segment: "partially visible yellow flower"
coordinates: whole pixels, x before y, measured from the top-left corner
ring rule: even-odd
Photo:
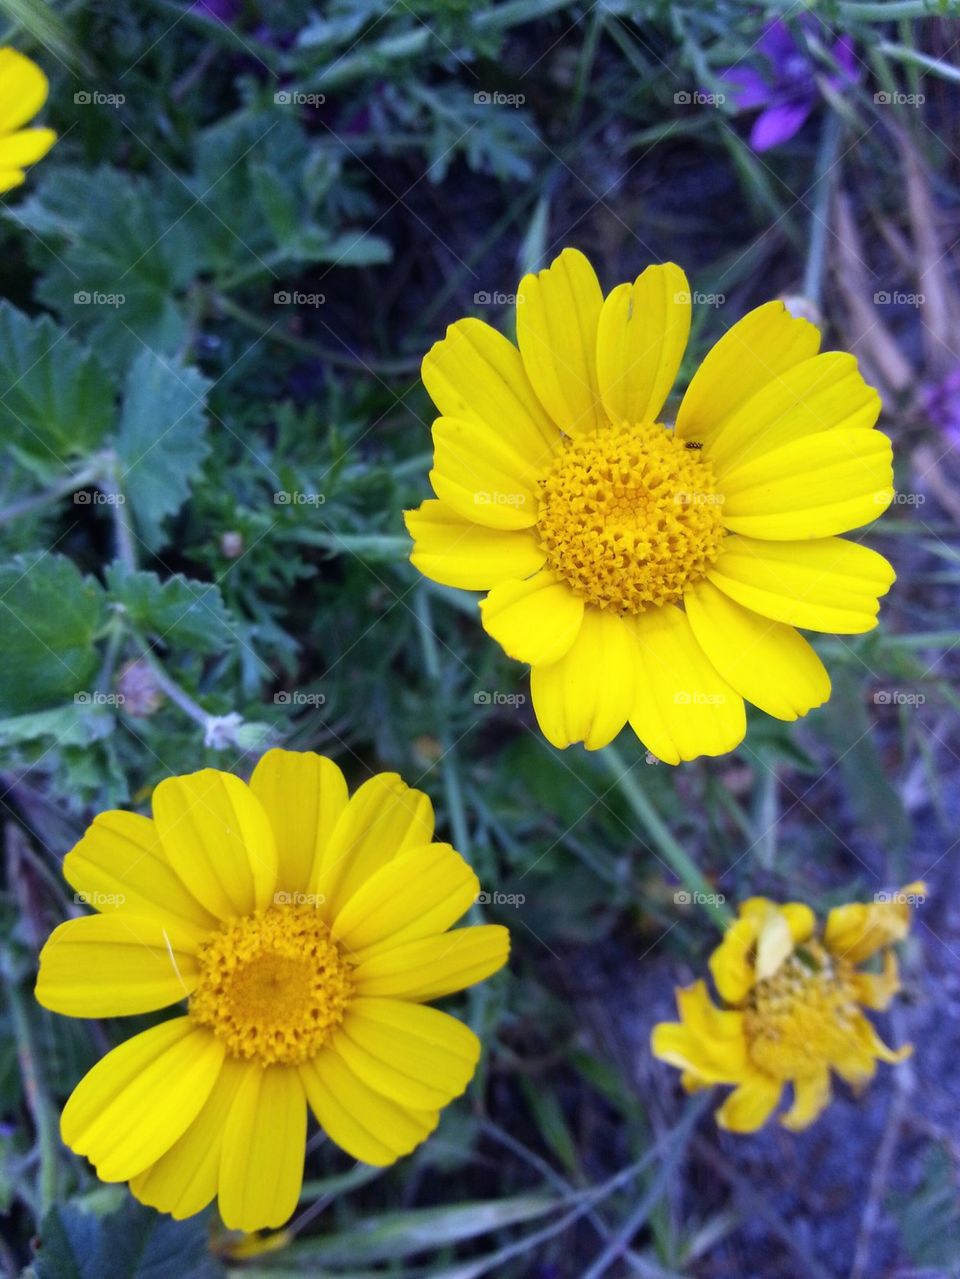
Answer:
[[[429,477],[437,498],[406,514],[416,568],[442,585],[489,592],[481,604],[482,625],[510,657],[530,665],[532,702],[543,734],[557,748],[581,741],[591,750],[607,745],[628,722],[652,754],[669,763],[728,752],[745,736],[745,700],[781,720],[794,720],[828,699],[831,681],[817,654],[795,628],[843,634],[870,631],[895,574],[886,560],[869,548],[836,536],[877,519],[892,499],[891,445],[875,427],[881,404],[848,353],[819,351],[820,332],[773,301],[733,325],[705,358],[684,395],[673,426],[662,414],[683,357],[691,321],[691,293],[685,274],[675,265],[652,266],[605,296],[585,256],[566,248],[548,269],[522,279],[516,299],[517,346],[477,318],[457,321],[423,359],[423,381],[441,416],[433,425],[434,467]]]
[[[186,1010],[112,1049],[78,1084],[62,1113],[61,1132],[66,1145],[89,1159],[104,1182],[127,1181],[138,1200],[182,1219],[217,1199],[226,1226],[248,1232],[284,1225],[296,1206],[302,1182],[308,1105],[332,1141],[362,1162],[385,1166],[413,1149],[435,1129],[441,1108],[464,1091],[475,1070],[481,1044],[468,1026],[425,1003],[481,981],[505,964],[510,938],[500,925],[449,930],[478,897],[478,878],[451,845],[434,842],[430,799],[392,774],[374,775],[351,796],[336,764],[315,754],[272,750],[260,760],[248,784],[212,768],[162,781],[153,792],[153,819],[122,811],[101,814],[64,861],[64,874],[79,896],[102,913],[68,921],[56,929],[42,951],[36,997],[46,1008],[75,1017],[110,1017],[150,1012],[186,999]]]
[[[34,62],[13,48],[4,47],[0,49],[0,194],[21,185],[25,179],[24,169],[46,155],[56,140],[56,133],[48,128],[23,128],[40,110],[47,98],[49,86],[46,75]]]
[[[831,1070],[856,1088],[870,1082],[879,1060],[895,1064],[911,1054],[910,1045],[894,1051],[884,1044],[861,1008],[883,1010],[900,988],[896,958],[890,947],[909,933],[911,904],[926,891],[919,881],[870,904],[851,904],[832,909],[821,932],[811,908],[799,902],[779,905],[761,897],[747,900],[708,963],[724,1007],[716,1007],[703,980],[676,992],[680,1023],[659,1023],[652,1032],[653,1055],[681,1069],[683,1086],[690,1092],[718,1083],[736,1086],[716,1113],[720,1126],[740,1133],[755,1131],[767,1121],[779,1103],[785,1083],[793,1086],[793,1104],[780,1120],[787,1129],[802,1130],[814,1121],[831,1099]],[[881,970],[865,973],[857,965],[881,952]]]

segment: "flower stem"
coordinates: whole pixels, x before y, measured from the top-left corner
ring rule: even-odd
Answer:
[[[649,834],[657,853],[673,870],[694,899],[723,930],[733,921],[733,914],[723,902],[717,900],[719,895],[663,821],[632,771],[614,746],[609,744],[601,753],[617,786],[645,831]]]
[[[59,1142],[55,1118],[42,1084],[38,1064],[38,1058],[29,1019],[21,991],[14,975],[9,972],[5,963],[3,967],[3,976],[26,1097],[36,1130],[39,1150],[39,1204],[38,1219],[42,1220],[56,1200],[57,1194]]]

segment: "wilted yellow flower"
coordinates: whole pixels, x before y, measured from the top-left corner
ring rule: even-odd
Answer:
[[[719,1125],[737,1132],[752,1132],[764,1125],[778,1104],[785,1084],[793,1085],[793,1103],[780,1122],[796,1131],[811,1125],[831,1099],[831,1070],[856,1088],[872,1080],[878,1060],[895,1063],[910,1055],[910,1046],[893,1051],[882,1042],[862,1008],[883,1010],[900,988],[896,958],[890,947],[909,932],[911,906],[926,890],[919,881],[869,904],[855,903],[832,909],[821,932],[811,909],[803,903],[776,904],[762,897],[747,900],[708,963],[724,1007],[716,1007],[703,980],[676,992],[680,1023],[659,1023],[652,1032],[653,1055],[683,1070],[682,1083],[689,1092],[716,1084],[736,1085],[716,1114]],[[880,952],[882,969],[865,972],[858,966]]]
[[[415,567],[440,584],[490,592],[481,604],[483,626],[511,657],[530,665],[532,700],[541,730],[557,748],[579,741],[594,750],[612,741],[627,721],[652,753],[669,763],[728,752],[745,736],[745,698],[776,718],[792,721],[829,698],[830,679],[818,656],[796,629],[857,634],[876,625],[879,599],[895,578],[889,563],[872,550],[835,536],[876,519],[893,498],[890,441],[875,429],[880,397],[862,380],[853,355],[819,351],[818,329],[774,301],[758,308],[730,328],[705,359],[689,385],[672,428],[661,415],[681,363],[690,327],[691,295],[685,275],[676,265],[652,266],[605,297],[585,256],[566,248],[548,269],[522,279],[517,296],[517,346],[477,318],[455,322],[423,361],[423,382],[442,416],[434,423],[433,499],[407,514]]]
[[[34,62],[13,48],[4,47],[0,49],[0,194],[21,185],[25,179],[24,168],[45,156],[56,140],[56,133],[48,128],[23,128],[40,110],[47,98],[49,86],[46,75]]]
[[[60,924],[43,949],[36,996],[45,1007],[74,1017],[111,1017],[148,1012],[187,999],[186,1012],[142,1032],[111,1051],[78,1083],[63,1112],[61,1130],[66,1145],[89,1158],[104,1182],[127,1181],[139,1200],[181,1218],[197,1213],[216,1196],[225,1225],[249,1232],[284,1224],[296,1205],[302,1181],[308,1104],[331,1139],[358,1160],[385,1166],[410,1151],[435,1129],[441,1108],[465,1089],[474,1072],[481,1045],[469,1027],[424,1003],[479,982],[504,965],[510,941],[504,927],[484,926],[448,931],[478,897],[477,876],[448,844],[434,843],[431,800],[393,774],[374,775],[349,798],[344,777],[334,762],[314,754],[272,750],[259,761],[248,786],[232,775],[209,769],[160,782],[153,793],[153,820],[127,812],[102,813],[64,861],[64,875],[82,898],[102,913]]]

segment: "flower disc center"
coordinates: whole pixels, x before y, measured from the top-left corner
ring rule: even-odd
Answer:
[[[756,984],[744,1015],[744,1024],[750,1056],[759,1068],[775,1078],[785,1080],[811,1074],[848,1052],[858,1019],[858,1010],[851,966],[833,958],[816,942],[805,943],[804,953],[791,955],[772,977]]]
[[[588,435],[566,441],[541,489],[537,530],[547,557],[547,565],[592,605],[622,613],[636,613],[679,600],[687,586],[703,578],[718,556],[723,538],[722,502],[709,461],[698,450],[690,449],[661,423],[641,426],[610,425]]]
[[[188,1004],[191,1016],[221,1037],[230,1055],[269,1063],[300,1063],[317,1054],[340,1023],[354,991],[349,967],[314,906],[276,905],[224,925],[197,949],[202,977]]]

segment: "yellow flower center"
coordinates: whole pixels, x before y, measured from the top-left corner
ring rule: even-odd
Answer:
[[[859,1011],[853,981],[854,971],[851,965],[835,959],[817,942],[805,943],[802,955],[793,954],[774,975],[754,986],[744,1016],[744,1024],[750,1057],[763,1072],[777,1079],[788,1080],[811,1074],[848,1053]]]
[[[310,1059],[323,1047],[341,1021],[354,991],[349,966],[314,907],[286,905],[270,907],[224,925],[197,949],[202,977],[188,1004],[191,1016],[221,1037],[230,1055],[270,1063],[296,1063]]]
[[[565,442],[541,490],[537,528],[548,566],[591,604],[620,613],[636,613],[679,600],[687,586],[703,578],[718,556],[723,537],[722,496],[717,493],[711,465],[699,450],[689,448],[662,424],[640,426],[612,425]]]

